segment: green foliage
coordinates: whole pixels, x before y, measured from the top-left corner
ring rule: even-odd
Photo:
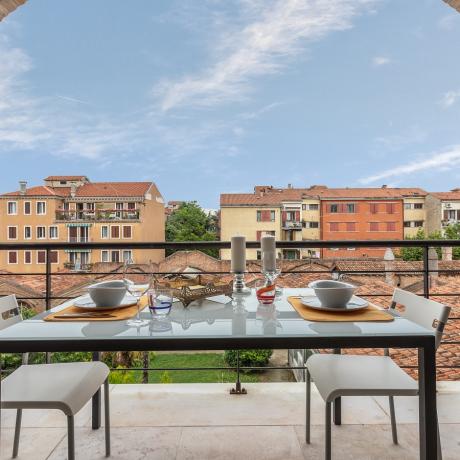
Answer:
[[[216,241],[217,237],[215,219],[207,215],[196,202],[183,202],[177,210],[172,213],[167,220],[166,225],[166,241],[178,242],[185,241]],[[214,257],[218,257],[218,249],[211,249],[202,251]],[[167,251],[170,254],[175,251]]]
[[[267,349],[245,349],[239,350],[240,356],[240,366],[244,367],[247,366],[251,366],[262,367],[267,365],[271,356],[272,356],[273,350]],[[225,361],[228,365],[233,367],[237,365],[237,354],[238,350],[226,350],[224,356]]]
[[[140,373],[136,371],[124,371],[122,367],[116,367],[120,370],[112,371],[109,375],[109,383],[114,384],[124,384],[137,383],[141,383],[140,377]]]
[[[450,225],[444,229],[444,234],[440,231],[433,232],[426,236],[423,228],[419,228],[415,236],[404,238],[407,240],[431,240],[454,239],[460,239],[460,223]],[[404,261],[420,261],[423,257],[423,248],[419,247],[400,248],[400,255]],[[460,247],[453,247],[453,259],[460,259]],[[439,258],[441,258],[441,248],[436,248]]]
[[[172,383],[172,379],[168,371],[164,371],[161,375],[160,380],[162,384],[168,384]]]

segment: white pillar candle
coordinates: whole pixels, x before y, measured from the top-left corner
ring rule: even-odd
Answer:
[[[275,237],[271,235],[266,235],[261,238],[262,263],[262,270],[265,272],[274,272],[276,269],[276,248]]]
[[[243,236],[233,236],[231,239],[231,271],[237,273],[242,273],[246,271],[246,238]]]

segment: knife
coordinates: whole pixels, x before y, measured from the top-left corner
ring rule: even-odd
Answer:
[[[53,316],[56,318],[83,318],[87,317],[94,318],[100,317],[104,318],[108,317],[112,317],[116,316],[111,314],[105,313],[101,314],[101,313],[68,313],[64,314],[57,314]]]

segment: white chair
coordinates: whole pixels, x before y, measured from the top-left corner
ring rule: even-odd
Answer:
[[[105,442],[106,456],[110,456],[109,386],[108,381],[109,369],[103,362],[86,362],[27,365],[28,356],[26,352],[23,356],[23,365],[16,370],[2,381],[1,398],[1,408],[6,409],[17,409],[12,458],[16,458],[18,453],[22,414],[22,409],[57,409],[63,411],[67,417],[68,437],[68,460],[75,460],[74,419],[75,415],[92,397],[104,384],[105,428]],[[0,298],[0,329],[10,326],[21,321],[22,317],[15,296],[11,295]]]
[[[306,443],[310,444],[310,422],[311,380],[313,380],[320,394],[326,403],[325,442],[325,460],[331,460],[331,404],[337,398],[343,396],[389,396],[390,416],[391,420],[393,443],[398,444],[396,421],[394,405],[394,396],[418,396],[418,383],[394,362],[389,355],[389,350],[385,349],[385,356],[322,354],[314,354],[307,360],[306,367],[307,390],[306,413]],[[432,300],[426,299],[400,289],[395,289],[390,309],[395,309],[397,304],[404,306],[404,310],[400,315],[428,329],[434,329],[436,340],[436,349],[440,344],[444,328],[449,316],[450,308]],[[438,458],[441,459],[441,452],[438,426]]]

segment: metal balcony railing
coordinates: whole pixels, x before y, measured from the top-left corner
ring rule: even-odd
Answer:
[[[460,292],[443,292],[439,294],[430,294],[430,275],[435,273],[442,274],[460,274],[460,269],[430,269],[429,248],[460,247],[460,240],[361,240],[357,241],[347,240],[330,241],[310,240],[308,241],[280,241],[276,242],[278,249],[298,249],[351,248],[422,248],[422,263],[420,269],[406,270],[395,269],[373,270],[365,269],[341,270],[339,275],[372,275],[393,273],[394,274],[419,275],[423,282],[423,296],[427,298],[431,296],[438,297],[460,298]],[[33,297],[18,297],[18,300],[42,299],[45,303],[46,309],[50,309],[52,300],[65,300],[71,297],[52,296],[52,277],[61,274],[52,272],[50,252],[55,250],[78,249],[146,249],[169,250],[181,250],[230,249],[230,242],[130,242],[126,241],[118,243],[95,242],[89,243],[51,243],[47,242],[27,243],[0,243],[0,251],[29,250],[46,250],[46,256],[45,273],[19,273],[0,272],[0,277],[23,275],[41,275],[45,277],[45,291],[43,296]],[[157,371],[166,370],[236,370],[238,374],[242,370],[261,369],[256,367],[244,367],[237,365],[236,367],[178,368],[152,368],[146,367],[122,369],[127,370]],[[75,276],[92,274],[103,275],[113,275],[113,272],[72,271],[65,274]],[[327,271],[291,269],[286,274],[310,274],[329,273]],[[449,347],[456,347],[460,345],[460,340],[456,338],[443,341],[441,345]],[[288,366],[278,367],[270,366],[262,369],[286,369],[303,370],[304,366]],[[381,297],[391,297],[391,293],[373,292],[362,296]],[[438,365],[438,369],[460,369],[460,362],[452,365]],[[196,271],[200,275],[223,275],[229,272]],[[251,241],[247,243],[247,249],[255,249],[260,248],[260,241]],[[453,312],[447,323],[460,322],[460,317]],[[177,272],[157,272],[156,275],[177,275]],[[406,368],[416,368],[412,365],[402,365]],[[92,358],[97,360],[98,354],[94,353]],[[248,271],[253,274],[259,271]],[[111,369],[116,371],[121,369]]]
[[[85,222],[90,221],[108,221],[127,220],[131,221],[140,219],[140,210],[121,210],[101,209],[99,210],[57,210],[55,216],[56,221],[72,222],[79,221]]]
[[[301,230],[302,228],[302,222],[300,221],[294,221],[286,220],[282,222],[282,227],[283,229],[294,230]]]

